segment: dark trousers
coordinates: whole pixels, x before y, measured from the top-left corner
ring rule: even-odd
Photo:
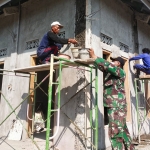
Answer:
[[[134,64],[134,68],[147,74],[150,74],[150,68],[149,68],[145,66],[140,64],[136,64],[135,66]]]
[[[50,62],[50,58],[51,54],[55,54],[53,55],[58,56],[58,47],[56,46],[52,46],[45,49],[43,49],[39,52],[41,53],[36,54],[38,55],[38,57],[42,63],[45,63]]]

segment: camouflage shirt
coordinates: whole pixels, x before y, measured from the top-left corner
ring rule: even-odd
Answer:
[[[107,107],[119,107],[121,108],[126,107],[126,101],[124,85],[125,79],[125,75],[126,77],[124,70],[122,68],[114,66],[114,65],[107,61],[101,58],[97,58],[94,63],[103,73],[104,71],[104,96],[103,94],[104,102],[104,106]]]

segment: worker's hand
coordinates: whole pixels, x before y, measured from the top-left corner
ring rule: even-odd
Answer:
[[[131,60],[130,59],[133,57],[129,56],[129,63]]]
[[[68,39],[68,43],[77,44],[78,42],[74,39]]]
[[[129,59],[133,57],[129,56]]]
[[[95,54],[93,49],[91,47],[88,51],[91,58],[95,58],[96,60],[97,56]]]

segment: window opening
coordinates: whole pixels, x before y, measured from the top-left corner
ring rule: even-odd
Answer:
[[[101,42],[111,46],[112,44],[112,38],[102,33],[101,34]]]
[[[58,36],[61,38],[65,38],[65,31],[61,31],[63,32],[58,33]]]
[[[37,48],[39,45],[39,39],[34,39],[36,40],[28,41],[26,43],[26,50],[33,49],[33,48]]]
[[[7,48],[3,48],[5,49],[0,49],[0,57],[6,56],[7,54]]]
[[[109,121],[107,110],[109,108],[105,107],[104,108],[104,125],[108,125]],[[103,51],[103,59],[108,60],[110,56],[109,52],[108,54]],[[104,85],[104,81],[105,73],[103,73],[103,83]]]
[[[126,45],[120,42],[119,43],[120,50],[128,53],[129,51],[129,46]]]

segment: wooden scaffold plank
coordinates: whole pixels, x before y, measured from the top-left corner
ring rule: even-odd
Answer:
[[[21,68],[14,69],[13,71],[16,72],[23,73],[36,72],[50,70],[50,64],[43,64],[41,65],[33,66]],[[84,59],[86,60],[81,59],[77,59],[71,60],[68,62],[62,61],[62,64],[72,66],[80,66],[82,64],[86,65],[90,65],[94,63],[94,59],[90,58],[88,59]],[[58,69],[59,67],[59,62],[60,61],[54,63],[54,69]],[[66,66],[63,66],[64,69]]]

